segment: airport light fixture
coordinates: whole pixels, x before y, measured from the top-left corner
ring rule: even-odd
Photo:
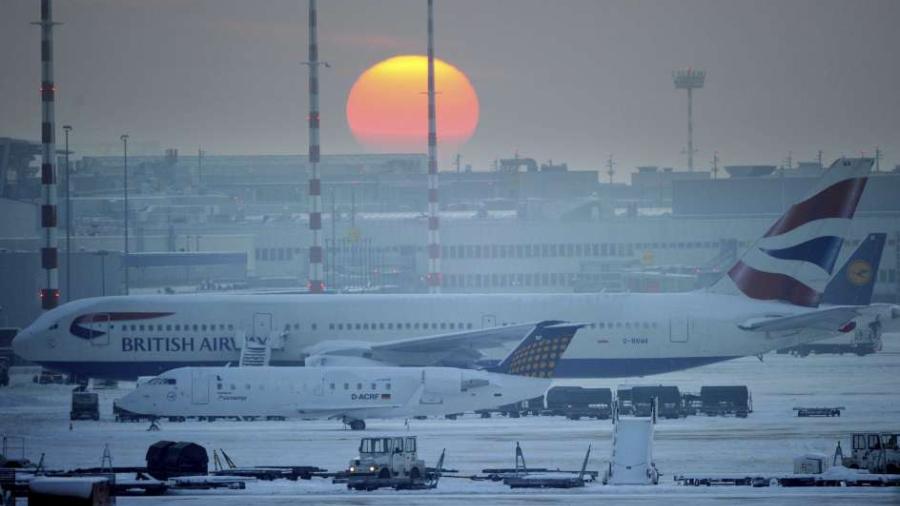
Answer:
[[[676,89],[683,89],[687,90],[688,134],[687,146],[688,166],[688,171],[693,171],[693,156],[695,152],[693,145],[692,106],[692,93],[694,89],[699,89],[703,87],[705,82],[705,71],[695,69],[689,68],[681,70],[677,70],[673,72],[673,81]]]

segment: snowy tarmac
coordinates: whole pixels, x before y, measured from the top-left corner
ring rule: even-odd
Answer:
[[[592,381],[582,385],[615,387],[620,384],[671,384],[696,393],[702,385],[747,384],[752,392],[754,411],[747,419],[694,416],[677,420],[661,420],[656,430],[655,462],[663,474],[659,487],[602,486],[597,482],[577,491],[511,490],[501,484],[444,477],[436,490],[353,492],[323,479],[248,483],[247,490],[195,492],[159,497],[119,497],[119,505],[181,504],[226,506],[252,504],[457,504],[469,502],[500,504],[596,504],[607,500],[619,504],[713,505],[752,502],[759,504],[900,504],[900,491],[894,489],[814,488],[685,487],[672,484],[673,474],[743,472],[791,473],[793,456],[810,452],[832,453],[839,438],[847,454],[852,431],[900,431],[900,335],[885,335],[885,351],[873,356],[813,356],[805,358],[768,354],[763,361],[750,357],[675,373],[618,381]],[[47,468],[99,467],[104,444],[109,444],[115,466],[143,466],[146,447],[160,439],[193,441],[211,450],[222,447],[239,466],[266,465],[316,465],[335,472],[346,467],[362,435],[410,434],[419,436],[420,457],[432,466],[443,448],[447,448],[446,466],[468,476],[488,467],[513,467],[515,442],[521,442],[529,466],[578,469],[588,443],[594,444],[589,468],[603,472],[610,450],[611,422],[541,417],[479,419],[472,414],[457,420],[410,420],[408,430],[402,420],[371,420],[365,433],[350,432],[334,421],[236,422],[232,421],[163,423],[161,432],[146,432],[147,423],[114,423],[110,403],[124,391],[101,391],[101,422],[77,421],[69,432],[69,386],[34,386],[27,377],[14,377],[12,388],[0,389],[0,434],[25,437],[26,456],[36,462],[44,452]],[[797,418],[794,406],[845,406],[843,416],[834,418]]]

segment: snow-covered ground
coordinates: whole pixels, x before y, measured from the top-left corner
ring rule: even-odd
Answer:
[[[660,421],[656,430],[655,461],[663,476],[659,487],[616,487],[593,484],[576,491],[511,491],[501,484],[444,477],[436,490],[421,492],[351,492],[326,480],[250,483],[245,491],[203,492],[157,498],[119,498],[118,505],[179,504],[229,506],[261,502],[267,504],[457,504],[470,501],[497,504],[594,504],[606,500],[621,504],[729,504],[751,500],[761,504],[900,504],[900,491],[888,489],[815,489],[682,487],[672,484],[672,474],[688,473],[757,472],[791,473],[793,456],[811,452],[831,453],[838,439],[848,451],[850,432],[862,430],[900,431],[900,334],[885,335],[885,351],[874,356],[814,356],[802,358],[771,354],[762,361],[752,357],[665,375],[619,381],[587,383],[615,387],[620,384],[674,384],[686,391],[698,391],[701,385],[748,384],[753,395],[754,411],[747,419],[695,417]],[[104,445],[108,443],[116,466],[142,465],[147,446],[160,439],[194,441],[210,450],[223,447],[240,466],[285,464],[316,465],[333,471],[343,469],[354,455],[361,433],[344,430],[334,421],[163,423],[161,432],[146,432],[147,425],[112,422],[111,403],[123,390],[101,392],[103,420],[76,422],[69,431],[69,387],[33,385],[28,377],[19,376],[11,388],[0,390],[0,434],[25,437],[27,456],[36,462],[44,452],[47,468],[99,466]],[[513,467],[515,442],[521,442],[529,466],[577,469],[589,442],[594,445],[589,468],[603,471],[610,451],[611,423],[590,420],[572,421],[554,417],[499,418],[483,419],[469,416],[456,420],[410,420],[408,430],[402,420],[371,420],[366,435],[410,434],[419,436],[420,455],[432,465],[444,447],[447,451],[446,466],[470,475],[488,467]],[[846,409],[840,418],[798,418],[792,408],[796,406],[842,406]]]

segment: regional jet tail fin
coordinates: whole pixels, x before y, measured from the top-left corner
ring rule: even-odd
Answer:
[[[741,330],[751,331],[768,332],[811,329],[832,332],[845,331],[847,326],[859,313],[856,307],[830,307],[828,308],[811,310],[803,313],[783,316],[775,315],[752,318],[737,325]]]
[[[546,322],[536,326],[500,364],[490,370],[490,372],[522,376],[529,376],[545,378],[552,378],[559,362],[578,330],[588,324],[582,323]]]
[[[871,158],[842,159],[837,160],[825,171],[808,198],[791,206],[769,229],[762,238],[756,241],[729,271],[707,290],[712,292],[738,295],[759,300],[780,300],[797,306],[816,307],[821,301],[820,291],[830,278],[837,258],[863,192],[873,163]]]
[[[874,233],[868,235],[848,258],[844,265],[827,286],[824,292],[822,302],[835,305],[852,305],[865,306],[870,304],[884,247],[887,233]]]

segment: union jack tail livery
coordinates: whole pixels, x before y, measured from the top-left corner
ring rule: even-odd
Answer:
[[[710,288],[710,292],[740,295],[759,300],[777,300],[800,306],[815,307],[819,304],[822,290],[829,280],[867,181],[873,162],[872,158],[838,159],[828,168],[808,198],[790,207],[720,280]]]

